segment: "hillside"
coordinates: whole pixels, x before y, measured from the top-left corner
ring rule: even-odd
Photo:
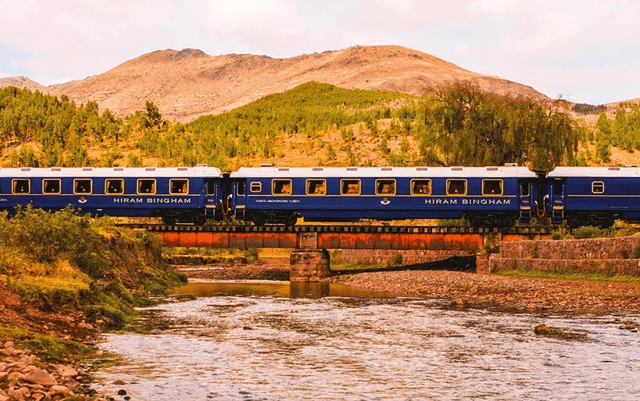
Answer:
[[[231,110],[273,93],[283,92],[309,81],[323,82],[349,89],[385,90],[420,95],[437,85],[457,80],[472,81],[488,92],[544,99],[544,95],[527,86],[495,77],[477,74],[425,53],[397,46],[357,46],[342,50],[322,52],[284,59],[276,59],[265,56],[232,54],[219,56],[210,56],[199,50],[192,49],[155,51],[126,62],[107,72],[89,77],[85,79],[47,87],[32,87],[33,80],[22,85],[14,78],[0,79],[0,87],[13,85],[57,96],[65,94],[77,103],[85,103],[90,100],[97,102],[101,109],[109,108],[117,117],[123,117],[143,108],[146,100],[154,101],[165,119],[189,122],[202,115],[217,114]]]

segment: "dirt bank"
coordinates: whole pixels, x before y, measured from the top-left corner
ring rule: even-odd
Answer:
[[[514,278],[492,275],[447,271],[435,271],[431,270],[413,271],[370,272],[334,275],[328,281],[376,291],[390,291],[411,296],[448,300],[453,304],[464,307],[493,307],[534,312],[604,313],[621,314],[633,314],[640,313],[640,284],[551,279]],[[225,279],[261,279],[288,280],[288,267],[281,264],[252,264],[243,266],[233,265],[217,265],[194,267],[178,266],[178,268],[192,278]]]
[[[257,262],[259,263],[241,264],[224,263],[199,266],[173,265],[176,269],[184,273],[190,278],[225,280],[264,280],[289,281],[289,266],[283,263],[275,264]]]

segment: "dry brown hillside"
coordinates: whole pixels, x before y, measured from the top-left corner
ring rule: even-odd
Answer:
[[[357,46],[346,49],[306,55],[285,59],[276,59],[265,56],[237,55],[210,56],[199,50],[187,49],[181,51],[167,50],[149,53],[124,63],[105,73],[81,80],[39,88],[43,92],[58,96],[64,94],[80,104],[92,99],[103,108],[108,108],[121,117],[143,108],[147,99],[156,103],[165,118],[186,122],[201,115],[216,114],[238,107],[269,94],[288,90],[308,81],[318,81],[346,88],[399,91],[418,95],[435,86],[451,80],[469,80],[492,92],[540,98],[545,97],[530,87],[496,77],[479,75],[425,53],[397,46]],[[12,78],[0,79],[0,86],[12,85]]]

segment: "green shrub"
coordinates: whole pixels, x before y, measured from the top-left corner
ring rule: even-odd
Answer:
[[[403,264],[403,255],[399,252],[397,252],[391,261],[391,265],[394,266],[402,266]]]
[[[255,248],[251,248],[243,251],[243,255],[249,263],[253,262],[258,260],[259,254],[259,249]]]
[[[633,250],[633,258],[636,259],[640,259],[640,240],[636,245]]]
[[[580,227],[573,231],[573,235],[575,239],[595,238],[603,236],[603,232],[600,228],[592,226],[584,226]]]

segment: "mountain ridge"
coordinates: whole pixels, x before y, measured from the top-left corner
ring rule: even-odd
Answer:
[[[380,46],[356,46],[345,49],[306,54],[288,58],[272,58],[264,55],[234,54],[211,56],[199,49],[159,50],[147,53],[127,61],[105,72],[82,79],[48,86],[43,86],[27,78],[12,77],[0,79],[0,86],[17,86],[57,96],[65,95],[77,103],[97,102],[101,109],[109,108],[116,116],[123,117],[143,108],[147,100],[154,101],[165,119],[189,122],[202,115],[217,114],[239,107],[266,95],[286,91],[308,81],[318,81],[349,89],[386,90],[421,95],[437,86],[458,80],[472,81],[487,91],[502,95],[520,96],[542,100],[550,100],[531,87],[494,76],[478,74],[426,53],[395,45]]]

